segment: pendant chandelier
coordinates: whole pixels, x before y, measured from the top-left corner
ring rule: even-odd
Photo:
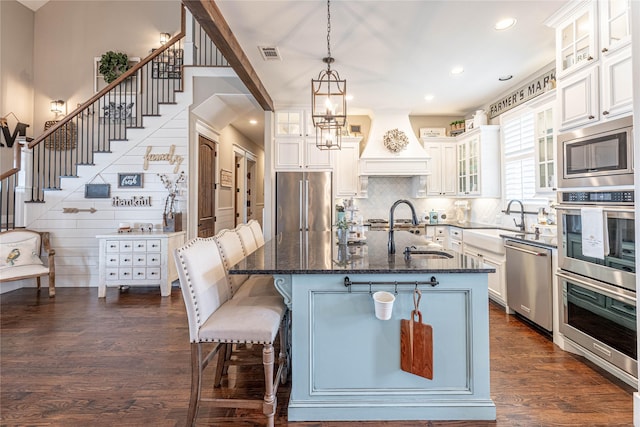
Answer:
[[[313,124],[316,129],[316,146],[321,149],[340,149],[342,128],[346,126],[347,111],[346,106],[346,80],[341,80],[337,71],[331,69],[331,65],[334,61],[330,49],[330,33],[331,29],[330,12],[330,0],[327,0],[327,57],[323,58],[323,62],[327,64],[327,69],[320,72],[317,79],[312,79],[312,118]]]
[[[333,123],[316,126],[316,145],[319,149],[326,150],[337,150],[341,149],[342,127],[337,125]]]

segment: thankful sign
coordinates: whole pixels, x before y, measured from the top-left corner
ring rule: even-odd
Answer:
[[[149,162],[154,161],[168,161],[170,165],[175,165],[173,173],[178,173],[181,164],[184,160],[184,156],[176,155],[175,152],[176,145],[171,145],[168,153],[151,153],[152,149],[152,146],[148,146],[145,153],[144,157],[143,170],[148,170]]]

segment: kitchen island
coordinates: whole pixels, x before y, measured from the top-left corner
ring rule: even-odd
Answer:
[[[232,269],[231,274],[272,274],[277,288],[292,312],[291,338],[292,382],[288,413],[288,421],[353,420],[495,420],[496,408],[490,397],[488,299],[487,274],[494,271],[477,259],[448,251],[444,253],[414,253],[407,259],[403,249],[414,246],[421,252],[432,252],[424,237],[401,231],[395,233],[396,254],[387,254],[387,232],[370,232],[360,244],[338,245],[332,232],[316,232],[279,234]],[[423,322],[433,327],[433,380],[400,370],[400,320],[410,318],[414,305],[413,294],[417,287],[423,293],[419,307]],[[396,294],[391,320],[376,319],[371,292],[385,290]]]

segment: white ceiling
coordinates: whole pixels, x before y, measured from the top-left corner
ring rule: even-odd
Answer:
[[[510,89],[522,85],[532,74],[554,61],[555,39],[554,30],[544,25],[546,19],[568,2],[555,0],[517,1],[397,0],[332,0],[331,5],[331,52],[336,61],[332,66],[347,83],[348,92],[354,97],[348,107],[349,114],[366,114],[381,107],[401,110],[413,115],[464,116],[493,101]],[[327,54],[327,4],[325,0],[215,0],[231,29],[277,107],[310,104],[310,80],[326,67],[322,60]],[[233,125],[256,142],[262,142],[263,116],[261,111],[253,111]],[[278,48],[282,61],[263,61],[257,46],[274,46]],[[518,24],[508,30],[498,31],[493,28],[497,21],[508,16],[515,17]],[[449,71],[455,66],[464,66],[464,73],[453,77]],[[35,10],[44,1],[20,0]],[[514,78],[504,83],[497,80],[505,74]],[[248,125],[249,117],[258,119],[258,125]],[[433,95],[433,101],[424,100],[427,94]]]
[[[495,100],[502,94],[554,60],[555,40],[554,29],[544,26],[544,21],[567,2],[563,1],[454,1],[450,0],[408,1],[334,0],[331,4],[331,52],[336,61],[333,66],[347,82],[348,91],[354,98],[349,104],[349,113],[363,114],[381,107],[404,110],[414,115],[464,115]],[[321,61],[327,54],[327,3],[323,0],[238,1],[234,0],[215,0],[227,22],[277,107],[294,104],[310,104],[310,80],[326,67]],[[258,48],[265,45],[278,47],[282,61],[263,61]],[[505,31],[494,30],[494,23],[507,16],[516,17],[517,25]],[[452,76],[449,70],[458,65],[465,68],[460,76]],[[507,82],[498,82],[498,77],[511,74],[514,78]],[[434,95],[431,102],[425,100],[426,94]]]

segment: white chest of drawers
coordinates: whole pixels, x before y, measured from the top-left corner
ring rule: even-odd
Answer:
[[[171,283],[178,278],[176,267],[172,257],[173,250],[184,243],[185,231],[180,232],[145,232],[113,233],[95,236],[99,239],[99,298],[106,297],[106,286],[113,286],[160,285],[161,296],[169,296],[171,291]]]

